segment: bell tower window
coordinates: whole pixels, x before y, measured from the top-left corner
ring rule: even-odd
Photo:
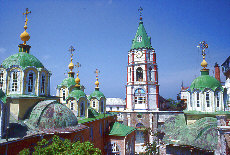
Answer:
[[[150,65],[149,70],[149,81],[152,81],[152,69]]]
[[[142,42],[142,36],[139,35],[137,38],[137,42]]]
[[[145,102],[145,91],[143,89],[139,88],[135,91],[134,98],[135,96],[135,104],[144,104]]]
[[[143,69],[140,67],[138,67],[136,71],[136,81],[143,81]]]
[[[4,88],[3,87],[4,81],[3,75],[4,75],[3,71],[0,71],[0,89]]]

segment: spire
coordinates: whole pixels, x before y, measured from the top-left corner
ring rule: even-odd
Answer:
[[[77,78],[75,79],[76,85],[75,85],[80,91],[80,78],[78,77],[79,75],[79,69],[81,66],[79,62],[77,62],[77,65],[75,65],[77,69]]]
[[[70,46],[70,49],[69,50],[71,54],[71,61],[69,65],[68,66],[70,70],[68,73],[68,77],[73,77],[74,79],[74,72],[72,70],[74,69],[74,65],[72,61],[73,60],[72,56],[73,58],[73,52],[76,50],[72,47],[74,46]]]
[[[144,27],[142,19],[143,19],[142,17],[142,13],[143,9],[141,7],[137,10],[140,12],[140,20],[139,24],[135,37],[132,41],[132,45],[131,49],[146,48],[151,48],[151,38],[149,37],[148,36]]]
[[[23,33],[22,32],[20,36],[21,40],[25,43],[19,45],[18,48],[19,46],[19,52],[24,52],[29,53],[29,51],[31,47],[32,46],[27,45],[26,42],[30,39],[30,35],[28,34],[26,30],[27,30],[27,24],[28,20],[27,15],[31,13],[32,12],[27,9],[29,8],[26,8],[26,12],[22,14],[25,15],[26,18],[25,23],[24,29],[25,29]]]
[[[205,68],[209,65],[208,64],[205,59],[206,53],[206,51],[204,51],[208,48],[208,44],[204,41],[200,42],[200,43],[197,47],[201,49],[202,50],[203,62],[202,60],[201,65],[203,68],[201,71],[201,75],[209,75],[209,69],[207,69]]]
[[[99,86],[98,75],[100,72],[97,68],[95,71],[96,75],[96,79],[95,86],[96,84],[95,90],[99,90]]]

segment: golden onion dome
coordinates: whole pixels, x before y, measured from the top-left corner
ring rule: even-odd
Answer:
[[[98,77],[97,79],[96,77],[97,81],[95,83],[96,87],[100,86],[99,85]]]
[[[206,68],[208,64],[205,60],[204,58],[201,64],[202,67]]]
[[[74,64],[72,62],[72,60],[68,66],[71,71],[73,70],[74,66]]]
[[[75,79],[76,85],[77,86],[79,86],[80,80],[79,76],[78,78],[79,73],[77,73],[77,78]]]
[[[29,34],[26,32],[26,28],[25,28],[25,31],[23,33],[21,33],[20,37],[22,41],[24,41],[24,43],[23,44],[26,45],[26,41],[28,41],[30,38]],[[26,26],[25,26],[26,27]]]

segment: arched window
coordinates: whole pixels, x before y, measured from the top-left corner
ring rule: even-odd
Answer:
[[[62,96],[64,102],[66,99],[66,92],[64,87],[62,90]]]
[[[196,96],[197,94],[197,107],[200,107],[200,101],[199,92],[197,92]]]
[[[207,107],[210,107],[210,96],[208,95],[210,95],[208,91],[206,94],[206,103]]]
[[[95,109],[96,105],[94,99],[93,101],[93,105],[92,105]]]
[[[131,68],[130,69],[129,80],[131,83],[131,79],[132,75],[131,77],[132,73]]]
[[[143,81],[143,69],[140,67],[138,67],[136,71],[136,81]]]
[[[145,102],[145,91],[143,89],[139,88],[135,90],[135,95],[134,93],[135,100],[135,104],[144,104]]]
[[[4,79],[4,73],[2,69],[0,72],[0,89],[3,89]]]
[[[143,130],[136,130],[136,142],[134,142],[138,144],[139,143],[144,143],[145,139],[144,141],[144,134]]]
[[[73,101],[70,101],[70,109],[73,110],[74,109],[73,106]]]
[[[35,79],[36,79],[34,71],[29,71],[27,74],[27,92],[29,93],[33,93],[35,89]]]
[[[105,112],[104,111],[104,103],[102,99],[101,104],[101,113]]]
[[[84,116],[84,112],[85,114],[84,110],[85,110],[84,103],[85,105],[84,101],[82,101],[80,107],[80,116]]]
[[[46,77],[44,72],[43,71],[41,78],[41,94],[45,94],[45,85]]]
[[[144,128],[144,125],[142,123],[138,123],[136,126],[136,128]]]
[[[17,70],[13,70],[11,73],[11,86],[10,84],[11,88],[11,92],[15,93],[20,91],[20,72]]]
[[[216,96],[215,94],[216,98],[216,107],[219,107],[220,105],[220,92],[216,92]]]
[[[152,69],[150,65],[149,70],[149,81],[152,81]]]

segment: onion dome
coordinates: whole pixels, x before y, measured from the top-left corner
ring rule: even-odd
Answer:
[[[27,26],[24,26],[25,31],[23,33],[22,32],[20,36],[21,40],[25,43],[22,44],[26,45],[26,42],[29,41],[30,37],[28,33],[26,32]]]
[[[12,55],[4,60],[1,65],[5,68],[10,68],[12,66],[18,66],[24,69],[25,68],[29,66],[39,68],[44,68],[43,64],[34,56],[28,53],[23,52],[19,52],[19,53]]]
[[[72,126],[76,126],[78,123],[77,119],[73,112],[66,106],[54,100],[45,100],[47,101],[42,101],[37,104],[33,109],[30,115],[28,122],[26,122],[29,128],[43,130],[49,129],[53,129],[64,128]]]
[[[209,76],[209,71],[207,70],[201,70],[201,76],[197,77],[192,83],[190,87],[192,93],[195,89],[196,90],[204,91],[205,88],[210,89],[214,91],[218,88],[221,88],[219,89],[223,90],[223,88],[220,82],[215,78],[211,76]]]
[[[96,83],[95,81],[96,88],[95,86],[95,91],[91,94],[90,95],[88,98],[90,101],[92,97],[93,98],[97,98],[97,100],[100,100],[101,98],[105,98],[104,94],[103,93],[99,91],[99,86],[98,88],[99,85],[98,78],[96,78]]]
[[[75,79],[71,77],[67,77],[69,78],[65,78],[59,86],[58,84],[58,88],[63,87],[69,88],[69,87],[77,85],[76,84]]]
[[[85,93],[81,90],[80,91],[80,87],[81,86],[77,87],[72,91],[71,92],[68,97],[69,98],[75,98],[77,101],[81,98],[87,98]]]

